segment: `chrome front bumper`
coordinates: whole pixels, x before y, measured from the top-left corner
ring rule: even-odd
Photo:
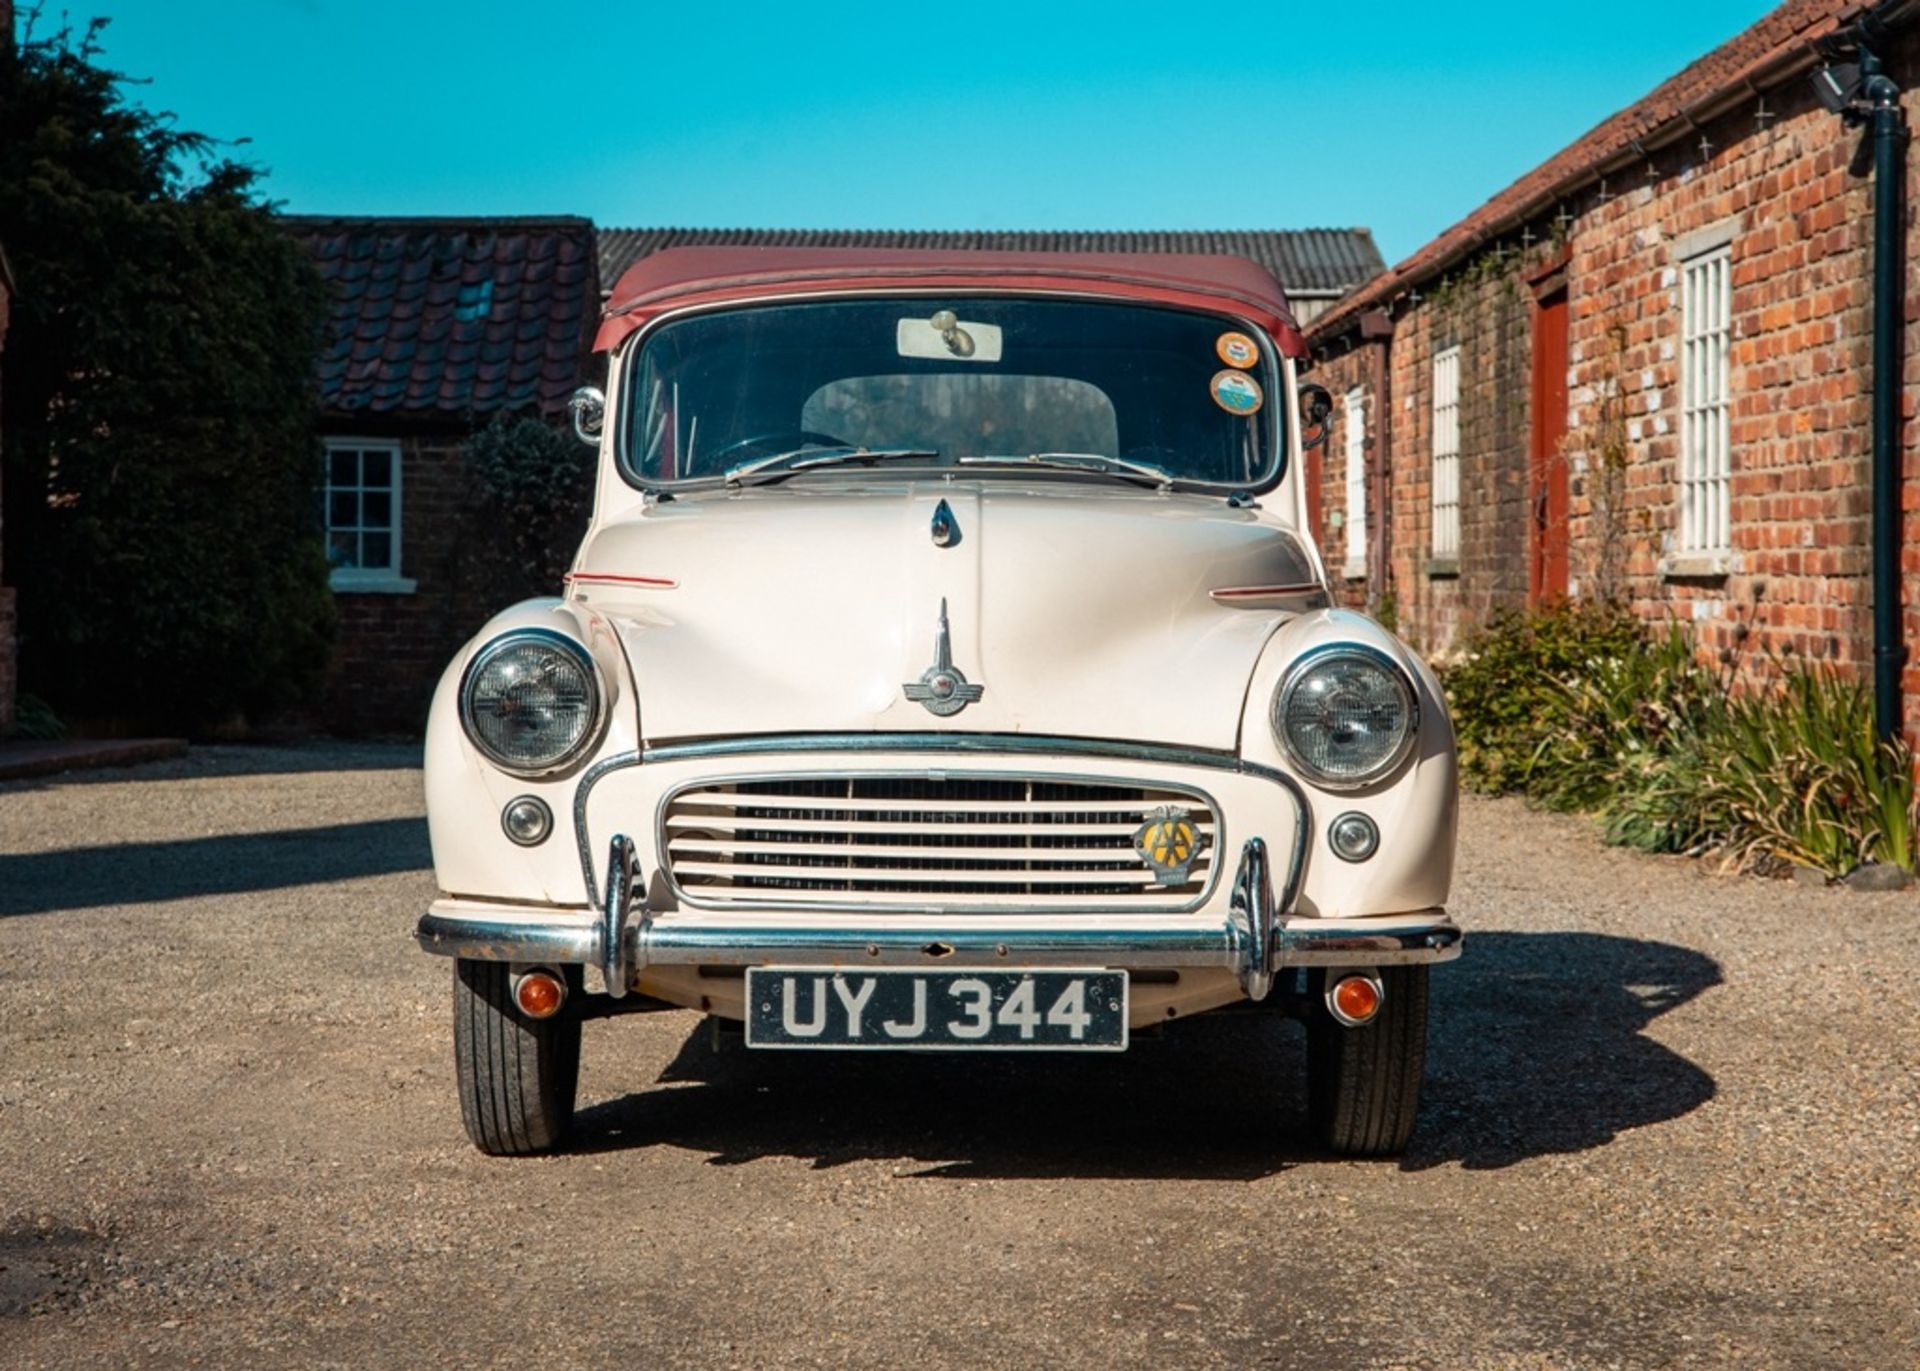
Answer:
[[[1348,920],[1289,916],[1290,892],[1276,900],[1265,842],[1255,837],[1243,845],[1228,918],[1211,924],[1201,914],[1147,922],[1130,915],[1101,924],[1081,914],[1067,927],[1057,917],[972,915],[936,923],[909,923],[895,915],[862,927],[797,923],[792,916],[655,919],[634,896],[640,887],[632,842],[620,835],[612,842],[601,910],[522,908],[459,900],[438,900],[419,921],[416,936],[424,950],[444,956],[532,964],[580,964],[599,968],[610,996],[625,996],[634,976],[649,965],[1222,968],[1234,971],[1249,999],[1264,999],[1280,969],[1304,966],[1380,966],[1451,961],[1460,954],[1463,934],[1441,908]]]

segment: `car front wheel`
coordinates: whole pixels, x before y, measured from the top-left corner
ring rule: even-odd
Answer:
[[[1326,1003],[1325,989],[1345,973],[1334,970],[1315,974],[1307,1015],[1309,1116],[1314,1133],[1322,1144],[1337,1154],[1356,1157],[1394,1156],[1403,1150],[1411,1134],[1418,1110],[1425,1062],[1428,989],[1427,966],[1385,967],[1378,973],[1383,993],[1374,1018],[1359,1026],[1348,1026],[1336,1019]]]
[[[573,1119],[581,1042],[581,1021],[566,1009],[551,1019],[533,1020],[519,1012],[513,1002],[511,969],[502,963],[461,959],[455,962],[453,996],[456,1074],[464,1125],[471,1140],[481,1151],[494,1155],[524,1155],[550,1150],[564,1141]],[[578,975],[569,967],[570,983]]]

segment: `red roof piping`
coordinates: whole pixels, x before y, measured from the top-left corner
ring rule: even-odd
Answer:
[[[670,248],[643,258],[630,267],[611,293],[595,347],[608,351],[665,309],[758,296],[944,286],[963,278],[987,287],[1070,290],[1096,284],[1109,294],[1230,311],[1244,315],[1268,331],[1283,354],[1304,357],[1304,341],[1278,282],[1263,268],[1241,257],[1158,254],[1080,254],[1049,252],[917,251],[874,249]]]

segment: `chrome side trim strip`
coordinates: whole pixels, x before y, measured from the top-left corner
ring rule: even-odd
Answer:
[[[607,774],[642,763],[642,753],[636,751],[613,755],[593,764],[582,776],[576,788],[573,809],[574,827],[588,905],[599,905],[598,890],[586,819],[587,806],[592,787]]]
[[[946,732],[774,734],[650,746],[645,749],[645,760],[671,761],[693,758],[819,751],[884,752],[888,751],[1081,755],[1145,760],[1222,769],[1258,772],[1270,770],[1244,761],[1231,752],[1166,745],[1042,735]]]
[[[1180,746],[1040,735],[922,732],[918,733],[792,734],[765,735],[654,746],[605,758],[586,769],[577,786],[574,803],[575,832],[588,904],[599,904],[597,879],[587,831],[586,814],[591,788],[607,774],[642,763],[815,752],[871,753],[875,752],[1090,757],[1212,769],[1255,777],[1283,787],[1295,803],[1297,823],[1290,866],[1278,905],[1282,912],[1291,910],[1302,880],[1313,811],[1300,782],[1281,770],[1245,760],[1235,753]]]

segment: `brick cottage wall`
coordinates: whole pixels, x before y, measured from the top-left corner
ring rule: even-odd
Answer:
[[[1448,278],[1419,282],[1393,304],[1390,595],[1402,633],[1427,652],[1445,654],[1498,607],[1526,602],[1530,523],[1527,486],[1532,312],[1528,276],[1564,249],[1569,306],[1569,421],[1563,452],[1570,478],[1570,590],[1576,595],[1616,594],[1650,621],[1690,624],[1707,655],[1761,675],[1787,655],[1866,673],[1871,659],[1870,463],[1872,182],[1848,173],[1860,135],[1814,103],[1802,78],[1751,97],[1604,187],[1594,187],[1451,269]],[[1721,239],[1729,244],[1732,270],[1730,556],[1722,566],[1676,555],[1680,511],[1682,262]],[[1432,356],[1453,341],[1461,344],[1461,555],[1458,580],[1433,577],[1430,558]],[[1920,435],[1905,426],[1904,636],[1920,639],[1920,492],[1912,450]],[[1339,394],[1364,370],[1349,360],[1352,340],[1319,335],[1314,378]],[[1908,155],[1907,297],[1920,285],[1920,153]],[[1906,318],[1905,414],[1920,406],[1920,313]],[[1920,82],[1920,32],[1903,32],[1889,64],[1904,87]],[[1909,733],[1920,738],[1920,666],[1909,664],[1905,684]],[[1920,95],[1907,94],[1909,121],[1920,119]]]
[[[1348,607],[1378,611],[1379,586],[1370,571],[1376,558],[1378,494],[1373,492],[1364,514],[1368,524],[1368,574],[1351,576],[1350,542],[1354,512],[1347,503],[1346,462],[1348,427],[1355,419],[1346,406],[1347,395],[1357,386],[1366,394],[1362,416],[1369,491],[1376,479],[1383,450],[1378,398],[1386,351],[1379,345],[1363,342],[1326,361],[1313,372],[1311,379],[1331,391],[1335,406],[1329,436],[1321,455],[1319,490],[1320,522],[1314,532],[1333,579],[1337,601]]]
[[[1580,217],[1572,237],[1570,335],[1574,486],[1571,546],[1589,581],[1617,571],[1626,598],[1646,617],[1688,621],[1709,653],[1791,654],[1860,667],[1871,653],[1869,570],[1872,190],[1846,170],[1858,137],[1793,86],[1770,95],[1776,115],[1762,132],[1747,108],[1703,130],[1709,154],[1696,142],[1659,165],[1659,179],[1594,207]],[[1730,557],[1723,568],[1677,556],[1682,421],[1680,276],[1684,259],[1721,236],[1728,239],[1732,273]],[[1593,439],[1609,430],[1625,444],[1625,466],[1610,475]]]
[[[401,450],[401,576],[416,582],[412,593],[336,593],[338,625],[323,710],[329,728],[346,734],[417,733],[423,728],[434,685],[457,648],[503,605],[487,605],[462,573],[462,540],[471,535],[460,449],[465,434],[406,432],[370,435],[364,427],[333,426],[344,434],[398,437]]]

